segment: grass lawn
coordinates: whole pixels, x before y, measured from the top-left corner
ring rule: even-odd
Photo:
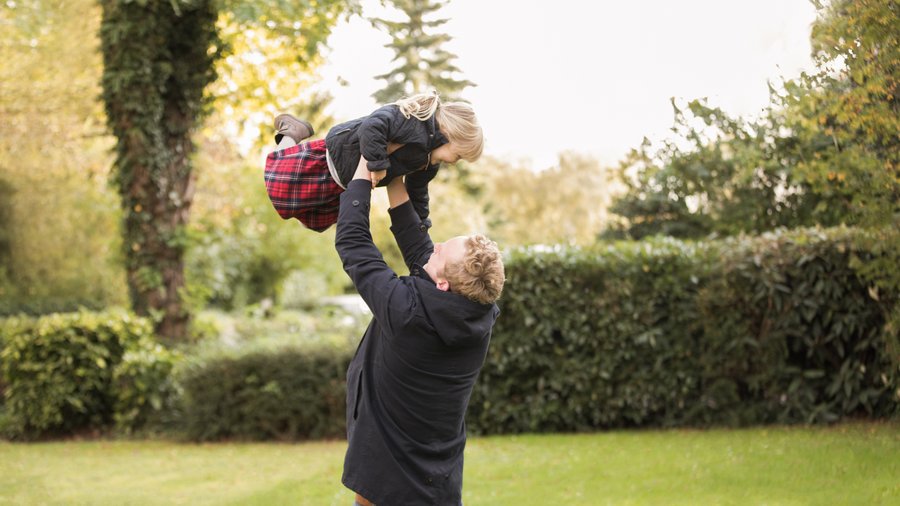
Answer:
[[[527,435],[470,439],[466,455],[464,498],[465,505],[515,505],[681,504],[685,505],[742,504],[793,505],[900,504],[900,424],[848,424],[829,428],[773,427],[738,430],[708,430],[634,431],[571,435]],[[297,444],[182,444],[159,441],[91,441],[26,444],[0,443],[0,504],[251,504],[352,505],[352,494],[339,485],[345,443],[341,441]]]

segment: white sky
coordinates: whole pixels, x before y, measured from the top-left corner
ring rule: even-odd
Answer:
[[[589,153],[612,165],[631,148],[638,146],[644,136],[654,139],[665,137],[672,124],[670,97],[690,99],[703,97],[732,114],[755,114],[768,103],[767,79],[792,78],[813,67],[810,56],[809,33],[816,11],[808,0],[638,0],[609,2],[584,0],[451,0],[438,14],[451,20],[438,29],[455,39],[444,47],[458,56],[455,63],[479,87],[467,89],[462,95],[473,104],[486,134],[486,154],[532,161],[536,169],[553,165],[559,152],[567,150]],[[390,37],[358,17],[337,26],[330,40],[322,77],[336,99],[330,109],[340,120],[363,116],[378,106],[370,95],[383,85],[371,77],[391,69],[392,51],[383,47]],[[365,16],[385,14],[376,0],[362,0]],[[350,84],[339,85],[339,77]]]

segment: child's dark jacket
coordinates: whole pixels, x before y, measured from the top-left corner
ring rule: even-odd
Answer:
[[[394,103],[381,107],[368,116],[342,123],[330,129],[326,137],[326,147],[333,162],[342,186],[346,187],[352,179],[361,155],[368,161],[368,168],[372,171],[387,170],[387,175],[378,186],[385,186],[395,177],[406,176],[406,187],[415,210],[426,226],[430,227],[427,186],[437,173],[439,165],[430,163],[430,152],[448,142],[447,138],[441,133],[433,117],[423,122],[413,117],[406,118]],[[391,155],[387,155],[388,142],[405,145]]]

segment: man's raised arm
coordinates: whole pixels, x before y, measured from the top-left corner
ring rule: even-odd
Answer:
[[[370,230],[369,216],[371,193],[370,174],[362,157],[353,180],[347,186],[346,191],[341,194],[335,245],[345,270],[359,293],[372,311],[376,319],[384,325],[393,326],[394,322],[402,322],[406,316],[404,308],[410,307],[409,295],[403,284],[384,261],[382,255],[373,242]]]
[[[414,264],[424,265],[434,250],[434,245],[428,233],[428,229],[417,214],[410,201],[405,184],[401,177],[396,177],[388,184],[387,189],[390,207],[391,229],[408,268],[412,270]]]

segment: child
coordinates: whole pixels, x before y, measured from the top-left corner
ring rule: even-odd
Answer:
[[[276,210],[283,219],[296,218],[307,227],[321,233],[337,221],[340,194],[353,177],[362,155],[371,173],[373,186],[384,186],[397,177],[406,176],[406,185],[413,207],[426,225],[430,227],[427,185],[434,177],[441,163],[455,163],[460,159],[472,162],[480,157],[483,147],[482,130],[470,105],[459,102],[441,103],[436,93],[415,95],[381,107],[368,116],[343,123],[332,128],[323,140],[300,142],[314,133],[309,124],[284,113],[275,118],[277,150],[269,154],[266,161],[265,178],[267,192]]]

